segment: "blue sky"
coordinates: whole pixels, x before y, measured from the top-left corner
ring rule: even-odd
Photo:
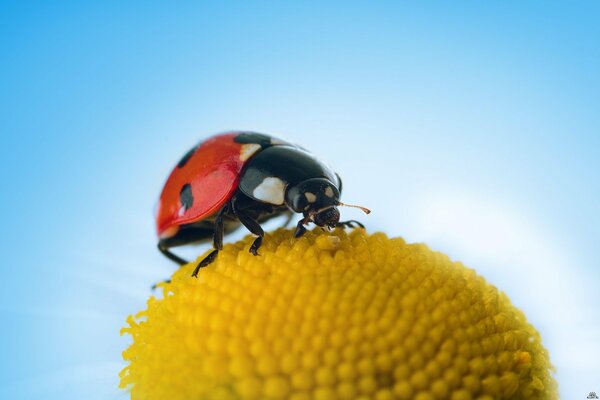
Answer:
[[[209,134],[232,129],[246,129],[275,134],[307,147],[336,168],[344,180],[344,200],[369,206],[374,212],[367,218],[348,208],[343,214],[366,222],[369,230],[426,243],[473,268],[506,293],[540,331],[557,368],[563,398],[578,398],[600,388],[596,365],[600,355],[599,259],[600,81],[600,6],[593,2],[488,2],[484,3],[348,2],[316,3],[231,2],[162,4],[145,2],[49,3],[4,1],[0,7],[0,146],[2,274],[8,286],[0,294],[0,398],[17,398],[121,398],[116,377],[127,340],[117,335],[127,315],[143,308],[151,284],[169,275],[173,266],[156,251],[151,210],[169,170],[187,149]],[[184,249],[190,256],[204,249]]]

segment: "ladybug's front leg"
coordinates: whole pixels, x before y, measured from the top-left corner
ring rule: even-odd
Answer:
[[[216,217],[214,227],[213,242],[213,246],[214,250],[210,253],[197,265],[192,274],[193,277],[197,277],[200,269],[212,263],[216,258],[218,253],[223,247],[224,225],[223,217],[225,213],[229,210],[229,203],[221,208]]]
[[[310,222],[310,218],[307,216],[298,221],[294,235],[295,238],[298,238],[302,236],[307,230],[304,225],[308,224]]]

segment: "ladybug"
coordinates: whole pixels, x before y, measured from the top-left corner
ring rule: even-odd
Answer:
[[[211,137],[189,150],[172,171],[163,188],[156,210],[156,226],[159,239],[158,248],[167,258],[181,265],[189,263],[169,250],[174,247],[202,241],[212,238],[214,249],[195,268],[192,276],[197,276],[199,270],[214,261],[223,246],[223,236],[242,225],[257,237],[248,251],[257,256],[265,233],[259,224],[277,216],[287,215],[289,220],[294,213],[300,213],[304,216],[297,224],[294,236],[300,238],[306,231],[305,225],[312,222],[319,226],[331,228],[338,226],[363,226],[357,220],[339,222],[340,215],[337,206],[346,205],[339,201],[342,185],[339,175],[304,149],[271,136],[253,132],[229,132]],[[362,209],[366,214],[371,212],[364,207],[348,205]]]

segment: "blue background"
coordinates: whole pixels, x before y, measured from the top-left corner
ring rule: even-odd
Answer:
[[[207,135],[231,129],[246,129],[274,134],[303,145],[334,166],[344,179],[344,200],[369,206],[374,212],[367,217],[352,209],[343,209],[344,218],[360,218],[369,228],[429,245],[472,267],[511,297],[540,331],[556,368],[563,398],[584,398],[590,390],[600,392],[599,230],[600,105],[600,7],[597,2],[550,2],[420,3],[372,2],[292,3],[246,2],[192,3],[167,6],[151,2],[64,4],[3,1],[0,10],[0,202],[3,289],[0,293],[0,397],[4,399],[106,399],[127,397],[116,388],[127,338],[117,335],[127,315],[143,308],[151,284],[168,276],[174,267],[156,251],[152,209],[168,171],[187,149]],[[186,249],[188,256],[204,249]]]

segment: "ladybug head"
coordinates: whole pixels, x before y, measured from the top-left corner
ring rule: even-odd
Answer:
[[[338,223],[340,215],[336,207],[339,203],[340,194],[338,188],[329,180],[325,178],[312,178],[290,187],[286,190],[285,200],[288,207],[294,211],[310,217],[318,226],[334,226]]]
[[[329,207],[313,215],[313,222],[317,225],[322,227],[327,226],[333,228],[338,224],[340,217],[340,213],[336,207]]]

